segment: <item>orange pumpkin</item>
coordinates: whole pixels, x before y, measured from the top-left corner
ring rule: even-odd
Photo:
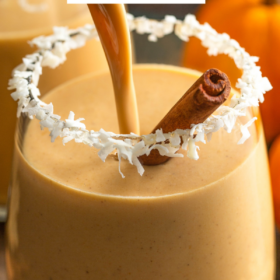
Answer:
[[[280,0],[208,0],[205,5],[201,5],[196,18],[202,23],[207,22],[220,33],[224,32],[228,33],[231,37],[239,42],[242,47],[251,55],[261,57],[258,63],[264,76],[268,77],[274,89],[265,95],[265,102],[261,104],[261,111],[266,138],[269,144],[280,132],[280,36],[280,5],[276,3]],[[215,67],[227,73],[234,87],[237,80],[242,75],[241,71],[237,68],[232,60],[225,55],[220,55],[216,57],[209,57],[199,41],[192,37],[190,41],[186,46],[183,58],[183,65],[187,67],[194,68],[203,72],[209,68]]]
[[[269,152],[269,159],[270,167],[271,179],[273,195],[275,217],[276,223],[279,229],[280,229],[280,171],[279,173],[280,165],[280,137],[279,135],[273,143]]]

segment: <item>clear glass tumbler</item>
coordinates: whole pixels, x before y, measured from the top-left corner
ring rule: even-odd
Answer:
[[[63,146],[60,139],[51,144],[46,131],[40,131],[38,122],[21,116],[17,128],[11,185],[9,199],[9,212],[6,231],[6,261],[9,280],[78,279],[111,280],[131,279],[136,280],[182,279],[203,280],[237,279],[256,280],[273,280],[275,267],[274,252],[274,232],[270,183],[266,150],[262,126],[258,110],[252,110],[240,121],[244,123],[254,116],[259,118],[250,128],[251,136],[243,145],[236,145],[241,134],[237,128],[230,134],[222,130],[215,132],[209,144],[200,143],[199,161],[194,161],[186,157],[173,159],[159,166],[146,166],[142,177],[137,173],[136,168],[122,160],[121,168],[126,177],[122,179],[118,170],[119,162],[110,156],[104,164],[99,158],[96,150],[85,145],[70,142]],[[53,102],[56,113],[67,119],[70,109],[75,112],[77,117],[84,117],[86,125],[95,131],[101,129],[117,132],[118,128],[112,87],[109,72],[87,75],[57,87],[43,98],[45,102]],[[149,133],[170,108],[202,73],[173,66],[147,64],[134,66],[134,79],[138,100],[141,134]]]

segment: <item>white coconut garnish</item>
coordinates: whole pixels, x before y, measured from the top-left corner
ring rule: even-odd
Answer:
[[[32,40],[29,44],[37,46],[38,50],[34,53],[25,57],[22,64],[15,68],[10,79],[8,89],[15,90],[11,95],[14,100],[18,102],[17,117],[22,113],[26,114],[31,118],[35,117],[40,120],[41,129],[49,128],[52,143],[58,137],[62,137],[63,145],[73,140],[78,143],[83,143],[99,150],[98,154],[101,160],[105,161],[109,154],[113,152],[118,154],[120,174],[124,177],[121,171],[121,159],[125,159],[131,164],[136,166],[140,176],[145,170],[137,158],[142,155],[149,155],[152,149],[157,149],[162,156],[175,157],[183,157],[178,151],[180,147],[187,151],[187,156],[192,159],[198,160],[198,146],[194,143],[199,142],[206,143],[205,138],[210,142],[212,134],[222,128],[230,133],[235,125],[238,117],[246,115],[246,109],[252,106],[258,106],[259,102],[263,102],[265,93],[273,88],[268,79],[261,75],[260,67],[256,67],[257,57],[252,57],[234,40],[224,33],[219,35],[209,24],[199,24],[194,15],[187,15],[183,21],[177,19],[173,16],[166,16],[161,22],[143,17],[134,18],[132,14],[126,14],[130,30],[143,34],[149,34],[148,40],[155,41],[164,36],[173,32],[184,41],[188,41],[190,36],[195,36],[201,40],[203,46],[208,47],[208,55],[226,54],[234,60],[237,67],[243,70],[243,74],[236,84],[241,93],[240,97],[233,97],[229,106],[222,106],[217,109],[214,115],[210,116],[204,123],[192,125],[191,129],[182,130],[178,129],[169,133],[163,133],[161,129],[152,134],[139,136],[135,134],[117,134],[100,129],[99,131],[87,130],[82,118],[75,119],[75,114],[71,110],[67,120],[61,120],[60,116],[54,114],[53,105],[42,102],[39,98],[40,92],[37,87],[39,78],[42,73],[42,66],[47,66],[51,68],[55,68],[66,60],[66,55],[69,51],[83,46],[91,38],[99,39],[95,26],[87,24],[83,27],[71,30],[65,27],[55,27],[53,36],[41,36]],[[244,143],[250,136],[248,128],[257,118],[253,118],[244,125],[239,125],[242,136],[238,144]]]

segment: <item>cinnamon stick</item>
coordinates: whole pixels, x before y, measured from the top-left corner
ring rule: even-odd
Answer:
[[[190,129],[192,124],[196,124],[204,122],[221,104],[225,102],[229,95],[231,90],[230,82],[226,74],[217,69],[209,69],[201,76],[181,98],[172,108],[153,130],[152,134],[158,129],[162,129],[163,133],[173,132],[177,129]],[[138,158],[143,165],[155,165],[162,164],[171,158],[169,157],[160,155],[158,151],[155,149],[151,151],[150,156],[143,155]]]

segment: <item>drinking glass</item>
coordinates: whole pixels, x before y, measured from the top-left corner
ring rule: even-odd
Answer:
[[[60,138],[51,144],[46,131],[40,131],[38,122],[21,116],[17,126],[9,202],[9,212],[6,230],[6,266],[9,280],[73,279],[116,280],[159,280],[181,279],[204,280],[236,279],[257,280],[273,280],[275,267],[274,234],[271,193],[266,148],[258,109],[249,109],[246,117],[241,117],[231,134],[221,129],[213,134],[211,141],[206,144],[200,143],[199,159],[195,161],[187,158],[187,153],[183,150],[184,159],[175,158],[162,165],[145,167],[145,172],[141,178],[135,167],[122,160],[120,169],[126,177],[122,178],[118,171],[119,163],[112,155],[103,163],[98,157],[96,150],[85,145],[71,142],[63,146]],[[75,111],[77,118],[85,116],[85,124],[96,131],[100,129],[117,132],[118,127],[112,87],[109,72],[105,71],[77,78],[61,85],[47,94],[44,99],[45,103],[53,102],[56,113],[67,119],[70,110]],[[165,65],[143,64],[134,66],[134,77],[140,121],[141,134],[148,134],[186,90],[200,77],[201,73],[193,70]],[[236,145],[241,136],[239,126],[253,117],[259,118],[250,128],[251,137],[242,145]],[[162,54],[162,64],[167,56]]]
[[[103,164],[97,156],[97,152],[82,144],[68,143],[64,148],[60,141],[51,144],[45,132],[34,134],[39,124],[21,116],[17,129],[9,203],[9,212],[6,230],[6,256],[8,279],[43,279],[46,275],[50,278],[69,279],[142,279],[221,279],[274,280],[274,234],[269,175],[262,126],[260,120],[250,128],[251,136],[243,145],[234,145],[240,136],[237,129],[230,134],[220,129],[209,143],[200,145],[200,158],[197,162],[188,158],[172,159],[166,164],[154,167],[146,167],[142,178],[133,167],[122,161],[122,171],[127,178],[122,178],[118,172],[118,161],[109,158]],[[146,103],[155,104],[159,97],[152,96],[153,90],[149,91],[149,98],[141,96],[139,88],[145,81],[145,75],[153,76],[149,66],[135,66],[135,80],[142,133],[148,133],[159,118],[158,113],[168,109],[158,101],[156,112],[146,109]],[[99,79],[92,75],[77,79],[54,90],[50,97],[56,105],[55,93],[66,97],[72,91],[76,92],[84,85],[88,90],[82,93],[88,96],[87,103],[93,98],[94,106],[102,106],[104,90],[113,101],[113,93],[108,91],[110,78],[108,72],[105,89],[92,91]],[[106,114],[99,110],[99,116],[94,114],[95,128],[117,129],[116,119],[104,122]],[[38,141],[42,147],[37,163],[30,155],[34,145],[32,141]],[[63,117],[75,101],[68,100],[64,108],[58,111]],[[175,77],[163,86],[169,90],[179,81]],[[106,108],[114,113],[114,103],[108,101]],[[173,71],[165,65],[166,70],[161,70],[164,79],[166,71]],[[66,149],[67,154],[59,155],[59,149]],[[78,157],[81,153],[87,153],[85,160]],[[257,110],[248,116],[259,116]],[[51,168],[43,171],[46,162]],[[169,96],[170,100],[174,103],[174,98]],[[154,89],[158,81],[154,81]]]

